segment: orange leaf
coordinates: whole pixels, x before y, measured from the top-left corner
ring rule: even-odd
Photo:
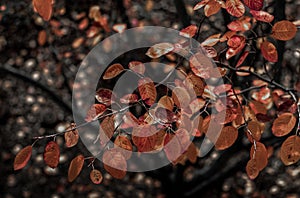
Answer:
[[[38,42],[40,46],[46,45],[45,44],[47,40],[47,34],[45,30],[41,30],[38,35]]]
[[[267,60],[271,62],[277,62],[278,60],[278,55],[276,47],[270,42],[266,41],[264,41],[261,45],[261,50],[263,57]]]
[[[90,177],[91,181],[95,184],[100,184],[102,182],[103,178],[102,174],[99,170],[93,169],[90,173]]]
[[[237,64],[236,67],[239,67],[244,61],[247,57],[249,53],[249,51],[245,51],[240,57],[240,59],[239,59]]]
[[[297,28],[292,22],[285,20],[275,23],[274,26],[272,28],[272,37],[278,40],[282,40],[285,41],[290,40],[295,37],[295,36],[297,32]]]
[[[194,6],[193,10],[196,10],[200,9],[206,5],[210,0],[203,0],[199,2],[199,3]]]
[[[203,95],[205,85],[202,79],[194,74],[195,73],[189,73],[187,77],[185,79],[183,83],[189,90],[189,92],[191,92],[197,96],[202,96],[202,93]]]
[[[250,30],[251,26],[251,22],[250,24],[251,18],[247,16],[245,17],[241,17],[240,19],[233,21],[227,25],[228,29],[230,29],[232,31],[242,31],[242,32]]]
[[[259,142],[256,142],[256,151],[254,146],[253,144],[250,151],[250,155],[251,159],[255,159],[256,161],[256,165],[259,171],[263,170],[267,165],[268,161],[268,153],[266,148],[265,145]]]
[[[60,151],[59,147],[57,143],[53,141],[51,141],[46,145],[44,153],[44,160],[47,165],[52,168],[56,168],[59,162],[60,152]]]
[[[113,135],[115,129],[114,120],[114,116],[108,116],[104,118],[100,125],[99,134],[100,144],[103,145],[104,145],[110,140]]]
[[[172,98],[168,96],[164,95],[166,96],[161,97],[158,102],[158,106],[161,107],[162,107],[171,111],[173,110],[174,106],[174,102]]]
[[[289,137],[288,137],[283,143],[280,150],[280,157],[282,161],[285,165],[289,165],[297,163],[300,159],[300,137],[296,136],[297,135],[293,135]]]
[[[215,0],[211,0],[205,5],[204,10],[205,16],[208,17],[217,13],[218,13],[221,8],[221,3],[218,2],[220,1]]]
[[[226,4],[225,4],[227,12],[231,15],[237,17],[242,17],[245,12],[245,8],[243,4],[240,0],[226,0]]]
[[[224,150],[228,148],[233,145],[236,140],[238,136],[238,131],[235,127],[231,126],[225,126],[222,130],[215,144],[216,149],[219,150]]]
[[[77,126],[73,123],[74,124],[70,124],[72,125],[65,130],[69,131],[64,134],[64,135],[66,147],[71,147],[75,146],[78,142],[79,137],[78,130],[76,129],[72,129],[76,127]],[[70,131],[67,130],[72,130]]]
[[[125,157],[122,154],[118,149],[114,148],[113,149],[107,150],[104,152],[103,157],[104,169],[113,177],[119,179],[121,179],[125,177],[127,169],[127,165]]]
[[[250,159],[247,164],[246,166],[246,170],[248,177],[252,180],[256,178],[258,176],[260,171],[259,170],[257,166],[257,160],[255,159]]]
[[[248,121],[248,126],[247,126],[252,135],[251,136],[247,130],[246,132],[247,136],[250,142],[253,142],[253,138],[255,141],[259,141],[261,138],[261,133],[262,131],[260,126],[258,122],[256,121],[250,121],[249,123]]]
[[[138,95],[136,94],[128,94],[124,95],[121,99],[120,97],[120,102],[126,104],[130,103],[134,103],[138,101]]]
[[[156,44],[151,47],[150,47],[146,53],[146,55],[150,57],[151,58],[158,58],[174,50],[174,45],[170,43],[160,43]]]
[[[96,119],[104,113],[106,109],[106,106],[103,104],[94,104],[88,111],[86,115],[85,121],[90,122],[94,120],[95,119]]]
[[[250,10],[250,12],[256,20],[265,22],[270,23],[274,20],[274,16],[270,14],[269,13],[264,11],[260,11]]]
[[[227,50],[226,55],[226,59],[229,59],[239,53],[244,47],[246,43],[245,41],[246,41],[245,37],[243,36],[237,35],[235,35],[231,37],[230,38],[227,42],[227,44],[230,48]]]
[[[175,87],[172,91],[172,98],[174,102],[178,108],[183,108],[188,106],[191,100],[191,98],[189,94],[185,88],[179,87]]]
[[[103,78],[104,80],[111,79],[119,75],[124,69],[122,65],[118,63],[117,63],[115,64],[114,64],[108,67],[104,74]]]
[[[263,7],[264,0],[243,0],[245,5],[251,9],[252,10],[261,10]]]
[[[122,153],[126,160],[127,160],[131,157],[133,148],[132,147],[131,141],[130,140],[127,136],[123,135],[118,135],[115,140],[114,142],[115,146],[115,148],[120,148],[120,152]]]
[[[26,146],[26,147],[19,151],[14,160],[14,170],[18,170],[24,168],[28,162],[31,156],[32,152],[32,146]]]
[[[52,12],[52,0],[34,0],[32,1],[34,9],[38,12],[45,21],[47,21],[51,18]]]
[[[84,163],[84,156],[80,154],[81,155],[79,155],[72,160],[69,166],[68,173],[68,181],[71,182],[72,182],[77,178],[81,171]]]
[[[138,82],[138,89],[142,99],[144,100],[146,104],[150,106],[154,104],[155,101],[157,96],[157,92],[153,81],[150,78],[146,77],[141,79]]]
[[[278,118],[277,117],[273,123],[272,130],[273,134],[278,137],[284,136],[291,132],[295,126],[297,121],[296,117],[291,113],[282,113]]]
[[[196,33],[198,28],[197,27],[196,25],[191,25],[185,28],[180,31],[179,35],[183,36],[187,38],[193,38],[191,37],[195,36]]]

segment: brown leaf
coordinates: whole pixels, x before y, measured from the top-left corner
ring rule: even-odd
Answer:
[[[247,126],[249,130],[251,133],[250,135],[248,131],[246,131],[247,136],[249,140],[249,141],[253,143],[253,138],[256,141],[260,141],[261,137],[261,133],[262,131],[260,126],[258,122],[256,121],[250,121],[249,123],[248,121],[248,126]]]
[[[79,137],[78,130],[76,129],[72,129],[76,127],[76,124],[72,123],[71,126],[66,129],[67,131],[69,132],[67,132],[64,134],[65,142],[66,147],[71,147],[75,146],[78,142]],[[68,131],[68,130],[72,130],[70,131]]]
[[[40,46],[46,45],[45,44],[47,40],[47,34],[45,30],[41,30],[38,35],[38,42]]]
[[[193,10],[197,10],[200,9],[206,5],[210,0],[203,0],[201,1],[194,6],[193,9]]]
[[[200,44],[203,46],[209,46],[211,47],[215,45],[219,42],[221,34],[215,34],[211,36],[210,36]]]
[[[222,130],[215,144],[216,149],[219,150],[224,150],[228,148],[233,145],[236,140],[238,136],[238,131],[235,127],[231,126],[225,126]]]
[[[115,148],[121,148],[119,149],[121,153],[122,153],[126,160],[127,160],[131,157],[133,148],[130,140],[127,136],[123,135],[118,135],[115,140],[114,142]]]
[[[251,22],[250,24],[251,18],[247,16],[243,16],[245,17],[242,17],[237,20],[233,21],[227,25],[228,29],[230,29],[232,31],[239,31],[244,32],[250,30],[251,26]]]
[[[153,81],[150,78],[146,77],[141,79],[138,82],[138,89],[142,99],[144,100],[146,104],[150,106],[154,104],[155,101],[157,96],[157,92]]]
[[[289,165],[297,163],[300,159],[300,137],[296,136],[297,135],[293,135],[289,137],[283,142],[283,143],[280,150],[280,157],[283,163],[288,166]]]
[[[174,102],[178,108],[184,108],[188,106],[191,100],[191,98],[189,94],[186,89],[185,89],[181,87],[175,87],[172,91],[172,98]]]
[[[100,125],[99,133],[100,143],[102,145],[104,145],[110,140],[114,133],[115,128],[114,121],[114,116],[108,116],[104,118]]]
[[[272,37],[278,40],[282,40],[285,41],[290,40],[295,37],[295,36],[297,32],[297,28],[292,22],[285,20],[275,23],[274,26],[272,28]]]
[[[256,142],[256,150],[254,145],[252,145],[250,152],[250,158],[256,160],[256,165],[259,171],[263,170],[266,167],[268,163],[268,153],[266,148],[265,145],[259,142]]]
[[[197,96],[202,96],[202,95],[204,91],[205,84],[201,78],[197,76],[193,73],[189,73],[187,77],[185,79],[183,83],[189,90],[191,92]]]
[[[14,170],[18,170],[24,168],[28,162],[31,156],[32,152],[32,146],[26,146],[26,147],[19,151],[14,160]]]
[[[52,12],[52,0],[32,0],[33,5],[34,9],[38,12],[45,21],[47,21],[51,18]]]
[[[51,141],[46,145],[44,153],[44,160],[47,165],[52,168],[56,168],[59,162],[60,152],[60,151],[59,147],[57,143],[53,141]]]
[[[90,173],[90,177],[91,181],[95,184],[100,184],[102,182],[103,178],[102,174],[99,170],[93,169]]]
[[[201,53],[197,53],[191,57],[190,60],[190,66],[194,74],[202,78],[207,79],[211,77],[211,73],[214,72],[214,65],[210,59],[208,57]]]
[[[94,120],[95,119],[96,119],[104,113],[106,109],[106,106],[103,104],[94,104],[88,111],[86,115],[85,121],[90,122]]]
[[[245,8],[243,4],[240,0],[226,0],[226,4],[225,4],[227,12],[231,15],[237,17],[242,17],[245,12]]]
[[[132,134],[132,140],[133,142],[136,146],[139,152],[156,152],[161,150],[163,146],[163,143],[166,133],[164,130],[157,130],[154,126],[151,126],[147,127],[137,127],[133,129]]]
[[[284,136],[291,132],[295,126],[297,121],[296,117],[291,113],[283,113],[278,118],[277,117],[273,123],[272,130],[272,131],[275,136],[280,137]]]
[[[264,0],[243,0],[245,5],[251,9],[254,10],[261,10],[263,7]]]
[[[128,94],[124,95],[121,99],[120,97],[120,102],[124,104],[133,103],[137,102],[138,100],[138,95],[136,94]]]
[[[103,78],[104,80],[111,79],[119,75],[124,69],[122,65],[118,63],[117,63],[115,64],[114,64],[108,67],[104,74]]]
[[[221,8],[222,4],[221,6],[221,2],[220,4],[219,1],[215,0],[211,0],[205,5],[204,10],[205,16],[208,17],[217,13],[218,13]]]
[[[112,102],[114,102],[116,97],[115,96],[111,90],[109,89],[101,88],[97,90],[95,97],[99,103],[101,103],[107,106],[110,106]]]
[[[72,182],[77,178],[81,171],[84,163],[84,156],[80,154],[81,155],[79,155],[72,160],[69,166],[68,173],[68,181],[71,182]]]
[[[263,57],[267,60],[271,62],[277,62],[278,60],[278,55],[276,47],[270,42],[268,41],[264,41],[261,45],[261,50]]]
[[[131,61],[128,65],[129,69],[130,69],[135,72],[139,74],[142,74],[142,76],[145,72],[145,66],[142,62],[138,61]]]
[[[255,159],[250,159],[247,164],[246,166],[246,170],[248,177],[252,180],[256,178],[259,174],[260,171],[259,170],[257,167],[257,160]]]
[[[121,179],[125,177],[127,169],[127,165],[125,157],[122,154],[118,149],[114,148],[113,149],[107,150],[104,152],[102,160],[103,160],[104,165],[104,169],[113,177],[117,179]]]
[[[166,96],[161,97],[158,102],[158,106],[161,107],[162,107],[169,110],[169,111],[173,111],[174,106],[174,102],[172,98],[168,96],[164,95]]]
[[[150,47],[146,53],[146,55],[150,57],[151,58],[158,58],[174,50],[174,45],[170,43],[160,43],[156,44],[151,47]]]
[[[240,58],[237,63],[236,67],[239,67],[244,61],[247,57],[249,53],[249,51],[245,51],[240,57]]]

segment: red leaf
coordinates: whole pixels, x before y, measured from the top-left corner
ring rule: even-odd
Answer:
[[[219,42],[221,34],[215,34],[211,36],[210,36],[204,41],[200,44],[203,46],[209,46],[211,47],[215,45]]]
[[[215,72],[216,68],[214,68],[214,64],[212,62],[208,57],[203,54],[199,52],[200,53],[197,53],[190,58],[190,66],[194,74],[202,78],[207,79],[211,77],[214,72]]]
[[[115,64],[114,64],[108,67],[104,74],[103,78],[104,80],[111,79],[119,75],[124,69],[122,65],[118,63],[117,63]]]
[[[65,130],[69,131],[64,134],[64,135],[66,147],[71,147],[75,146],[78,142],[79,137],[78,130],[76,129],[72,129],[76,127],[77,126],[73,123],[74,124],[70,124],[72,125]],[[72,130],[70,131],[67,130]]]
[[[275,23],[274,26],[272,28],[272,37],[278,40],[282,40],[285,41],[290,40],[295,37],[297,32],[297,28],[292,22],[285,20]]]
[[[138,82],[138,89],[142,99],[144,100],[146,104],[150,106],[154,104],[155,101],[157,96],[157,92],[153,81],[150,78],[146,77],[141,79]]]
[[[94,104],[88,111],[86,116],[85,121],[90,122],[96,119],[104,113],[106,109],[106,106],[103,104]]]
[[[263,7],[264,0],[243,0],[245,5],[251,9],[251,10],[255,10],[257,11],[262,9]]]
[[[127,104],[130,103],[134,103],[138,101],[138,95],[136,94],[128,94],[124,95],[121,99],[120,97],[120,102],[123,103]]]
[[[221,6],[221,2],[220,4],[219,1],[215,0],[211,0],[205,5],[204,10],[205,16],[208,17],[217,13],[218,13],[221,8],[222,4]]]
[[[267,60],[271,62],[277,62],[278,60],[278,55],[276,47],[270,42],[266,41],[264,41],[261,45],[261,50],[263,57]]]
[[[265,22],[270,23],[274,20],[274,16],[270,14],[269,13],[264,11],[260,11],[250,10],[250,12],[256,20]]]
[[[247,57],[249,53],[249,51],[245,51],[240,57],[240,59],[239,59],[237,64],[236,67],[239,67],[244,61]]]
[[[189,38],[193,38],[191,37],[195,36],[196,33],[198,28],[197,27],[196,25],[191,25],[185,28],[180,31],[179,35]]]
[[[233,21],[227,25],[228,29],[230,29],[232,31],[242,31],[242,32],[250,30],[251,26],[251,22],[250,24],[251,18],[247,16],[245,17],[241,17],[240,19]]]
[[[57,143],[53,141],[51,141],[46,145],[44,153],[44,160],[47,165],[52,168],[56,168],[59,162],[60,152],[60,151],[59,147]]]
[[[107,150],[104,152],[103,157],[104,169],[115,178],[120,179],[124,178],[126,174],[127,168],[127,164],[126,160],[122,154],[118,149],[114,148],[113,149]]]
[[[28,162],[31,156],[32,152],[32,146],[26,146],[26,147],[19,151],[14,160],[14,170],[18,170],[24,168]]]
[[[72,182],[77,178],[81,171],[84,163],[84,156],[80,154],[71,161],[68,171],[68,181],[71,182]]]
[[[145,66],[142,62],[136,61],[131,61],[128,65],[129,69],[130,69],[135,72],[143,75],[145,71]]]
[[[116,98],[112,91],[109,89],[101,88],[97,90],[95,97],[97,100],[99,102],[107,106],[110,106],[113,101],[114,103],[115,98]]]
[[[245,12],[245,8],[243,4],[240,0],[227,0],[225,5],[226,7],[227,12],[231,15],[237,17],[242,17]]]
[[[40,14],[45,21],[47,21],[51,18],[52,12],[52,1],[54,0],[33,0],[33,2],[32,0],[33,6],[35,10],[36,11]]]

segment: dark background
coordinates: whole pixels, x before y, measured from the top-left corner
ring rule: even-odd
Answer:
[[[102,29],[94,38],[87,38],[87,31],[93,23],[90,19],[86,28],[79,28],[83,19],[88,17],[90,6],[99,5],[101,9],[101,13],[108,16],[110,25],[117,23],[125,23],[132,28],[137,22],[146,25],[156,25],[180,29],[192,23],[196,25],[200,17],[199,12],[192,13],[192,8],[198,1],[166,0],[162,1],[156,0],[109,1],[83,0],[70,1],[64,0],[57,0],[54,5],[54,12],[50,22],[43,21],[39,15],[33,12],[31,1],[15,1],[1,0],[0,23],[0,157],[0,197],[10,198],[15,197],[91,197],[181,197],[185,196],[198,197],[283,197],[296,198],[300,192],[300,169],[297,165],[285,167],[276,155],[282,139],[268,139],[266,145],[274,145],[274,155],[269,160],[269,164],[254,181],[249,180],[245,172],[245,165],[248,159],[248,153],[249,145],[244,145],[242,139],[233,147],[223,152],[213,151],[208,157],[201,159],[194,165],[188,164],[176,167],[168,166],[156,171],[144,173],[130,173],[122,180],[117,180],[105,173],[103,183],[95,186],[89,179],[90,168],[85,166],[80,176],[72,183],[68,183],[66,178],[69,163],[79,152],[89,154],[80,143],[77,147],[69,149],[65,148],[62,136],[56,138],[61,148],[61,160],[58,168],[54,169],[47,168],[44,164],[42,154],[46,140],[40,141],[35,145],[31,161],[23,170],[13,172],[13,161],[16,154],[23,147],[33,143],[32,137],[42,135],[55,133],[65,127],[72,121],[71,100],[72,83],[80,63],[95,44],[112,33],[105,33]],[[288,50],[300,45],[299,33],[294,40],[279,44],[283,47],[278,49],[281,57],[280,63],[275,69],[280,71],[277,80],[287,86],[291,86],[291,80],[299,78],[299,47],[297,52]],[[300,6],[300,1],[274,1],[268,1],[268,11],[274,14],[276,20],[299,20]],[[228,20],[228,15],[222,12],[204,21],[200,40],[214,33],[224,33],[226,29],[224,25]],[[38,44],[38,33],[44,29],[47,33],[47,41],[43,47]],[[75,44],[81,40],[80,46]]]

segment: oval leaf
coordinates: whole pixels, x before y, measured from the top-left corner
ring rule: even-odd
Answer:
[[[33,0],[32,2],[35,10],[39,13],[44,20],[47,21],[51,18],[52,12],[52,0]]]
[[[257,167],[257,164],[256,159],[250,159],[247,164],[246,167],[246,171],[249,178],[253,180],[254,179],[259,175],[259,171]]]
[[[256,165],[259,171],[263,170],[267,165],[268,161],[268,153],[266,148],[265,145],[259,142],[256,142],[256,150],[254,145],[253,144],[250,151],[250,155],[251,159],[255,159],[256,161]]]
[[[180,31],[179,35],[183,36],[187,38],[193,38],[191,37],[195,36],[196,33],[198,28],[197,27],[196,25],[191,25],[185,28]]]
[[[78,131],[77,129],[73,129],[77,126],[74,124],[75,123],[71,124],[71,126],[66,129],[67,131],[64,135],[65,140],[65,144],[67,148],[75,146],[78,142],[79,136]]]
[[[117,148],[121,148],[119,149],[121,153],[122,153],[126,160],[127,160],[131,157],[133,148],[130,140],[127,136],[122,135],[118,135],[115,140],[114,143],[116,147]]]
[[[240,0],[227,0],[225,5],[226,7],[227,12],[231,15],[237,17],[242,17],[245,12],[245,8],[243,4]]]
[[[90,173],[90,177],[91,181],[95,184],[100,184],[102,182],[103,178],[102,174],[99,170],[93,169]]]
[[[103,157],[104,168],[111,176],[115,178],[120,179],[124,178],[126,174],[127,166],[126,160],[125,158],[119,150],[115,148],[111,149],[104,152]]]
[[[244,4],[252,10],[261,10],[263,7],[264,0],[244,0]]]
[[[150,78],[146,77],[141,79],[138,82],[138,89],[142,99],[144,100],[146,104],[150,106],[154,104],[155,101],[157,96],[157,92],[153,81]]]
[[[238,136],[238,131],[235,127],[231,126],[225,126],[222,130],[215,144],[216,149],[219,150],[224,150],[228,148],[233,145],[236,140]]]
[[[138,61],[131,61],[128,65],[129,69],[130,69],[135,72],[143,75],[145,72],[145,66],[142,62]]]
[[[149,49],[146,54],[148,56],[151,58],[158,58],[172,51],[173,51],[174,47],[173,44],[169,43],[158,43],[160,44],[156,44],[149,48]]]
[[[273,123],[272,130],[272,131],[275,136],[280,137],[284,136],[291,132],[295,126],[297,121],[296,117],[291,113],[283,113],[285,114],[281,114],[278,118],[277,117]]]
[[[115,64],[114,64],[108,67],[104,74],[103,78],[104,80],[111,79],[119,75],[124,69],[122,65],[118,63],[117,63]]]
[[[84,162],[84,156],[80,154],[71,161],[68,171],[68,180],[69,182],[73,182],[77,177],[80,173],[82,169]]]
[[[280,157],[282,161],[285,165],[289,165],[294,164],[300,160],[300,137],[296,136],[297,135],[293,135],[289,137],[283,142],[283,143],[280,150]]]
[[[60,152],[60,151],[59,147],[57,143],[53,141],[51,141],[46,145],[44,153],[44,160],[47,165],[52,168],[56,168],[59,162]]]
[[[251,10],[250,12],[256,20],[261,21],[268,23],[270,23],[274,20],[274,16],[270,14],[267,12],[263,11],[259,11]]]
[[[24,168],[28,162],[31,156],[32,152],[32,146],[26,146],[26,147],[19,151],[14,160],[14,170],[18,170]]]
[[[270,42],[266,41],[264,41],[261,45],[261,50],[263,57],[267,60],[271,62],[277,62],[278,60],[278,55],[276,47]]]
[[[272,29],[272,37],[276,39],[285,41],[290,40],[295,37],[297,31],[297,27],[291,22],[286,20],[276,22]]]

